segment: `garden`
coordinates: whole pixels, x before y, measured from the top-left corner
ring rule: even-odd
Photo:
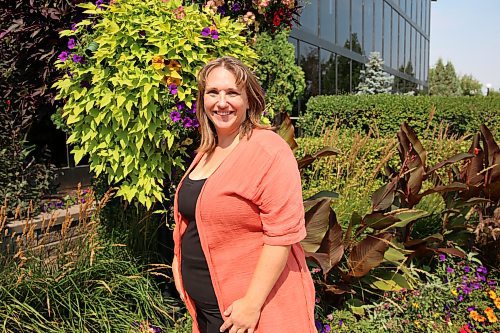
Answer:
[[[295,64],[294,47],[288,41],[291,26],[298,23],[303,3],[295,1],[181,0],[98,0],[93,2],[50,0],[44,5],[14,0],[2,15],[2,22],[13,16],[12,24],[0,30],[1,67],[0,166],[0,332],[191,332],[191,321],[173,285],[171,267],[173,252],[173,196],[175,187],[194,154],[199,139],[195,114],[196,74],[206,62],[226,54],[240,58],[255,71],[265,91],[267,110],[261,122],[273,125],[294,151],[302,178],[307,236],[302,242],[316,289],[315,319],[318,332],[500,332],[500,140],[500,96],[448,96],[437,94],[391,94],[391,78],[380,72],[378,56],[373,53],[361,74],[362,80],[357,94],[311,97],[302,116],[293,126],[289,114],[306,87],[303,70]],[[33,124],[44,115],[66,136],[74,161],[90,165],[92,184],[60,194],[48,151],[41,151],[28,141]]]

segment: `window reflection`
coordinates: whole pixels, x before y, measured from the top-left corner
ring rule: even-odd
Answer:
[[[303,96],[302,104],[304,105],[311,96],[319,95],[319,74],[318,76],[319,68],[319,51],[318,47],[312,45],[301,41],[299,49],[300,54],[299,59],[299,64],[302,68],[305,74],[306,87]]]
[[[398,53],[399,47],[398,43],[399,39],[399,31],[398,29],[399,17],[396,11],[393,8],[392,13],[392,68],[397,68],[398,66]]]
[[[384,3],[384,31],[383,40],[384,46],[383,57],[387,66],[392,66],[391,55],[391,22],[392,24],[391,17],[391,7],[386,3]]]
[[[383,5],[382,1],[378,0],[374,1],[374,51],[378,51],[383,57],[382,47],[383,33],[383,27],[382,23],[383,17]]]
[[[351,79],[352,77],[351,88],[351,92],[355,92],[356,91],[360,81],[360,72],[363,68],[364,65],[361,63],[353,60],[352,62]]]
[[[361,47],[357,48],[352,48],[352,50],[358,53],[362,53],[362,47],[361,43],[363,39],[362,28],[362,0],[351,0],[351,35],[352,37],[355,33]],[[351,45],[354,46],[353,40]]]
[[[344,45],[349,42],[350,36],[350,22],[349,24],[350,16],[350,0],[338,0],[337,3],[337,45]]]
[[[311,33],[316,36],[318,35],[318,0],[309,0],[304,6],[300,18],[301,30]]]
[[[335,0],[322,0],[320,3],[320,9],[319,13],[320,17],[320,38],[324,39],[333,43],[335,43]]]
[[[349,58],[338,55],[337,58],[337,71],[338,75],[337,80],[337,94],[348,94],[351,90],[351,72],[350,68],[351,62]]]
[[[405,22],[406,22],[402,16],[399,16],[399,53],[398,66],[404,65],[405,61]]]
[[[363,46],[366,55],[373,51],[373,0],[364,0],[363,15],[364,17]]]
[[[323,95],[331,95],[336,93],[336,59],[335,54],[329,51],[322,49],[320,50],[321,68],[321,82],[320,93]]]

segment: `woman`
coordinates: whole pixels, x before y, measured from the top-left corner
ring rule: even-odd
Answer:
[[[300,242],[306,235],[299,173],[296,161],[286,142],[273,132],[259,124],[265,105],[263,92],[256,78],[246,66],[233,57],[223,57],[210,62],[200,71],[198,78],[197,117],[200,123],[201,143],[197,155],[178,186],[174,206],[175,226],[174,234],[175,248],[172,268],[176,287],[193,318],[193,332],[268,333],[277,332],[300,333],[316,332],[314,325],[314,288]]]

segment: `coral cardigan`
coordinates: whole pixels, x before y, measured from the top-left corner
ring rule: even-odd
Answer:
[[[264,244],[275,245],[291,245],[291,251],[284,269],[263,305],[260,318],[255,333],[285,332],[290,333],[316,333],[314,322],[314,287],[300,242],[306,236],[301,188],[300,176],[294,156],[286,142],[273,131],[255,128],[250,138],[243,137],[234,149],[206,181],[198,199],[196,209],[196,220],[202,248],[206,258],[221,313],[236,300],[245,296]],[[176,193],[174,204],[174,214],[176,225],[174,230],[175,254],[178,260],[178,267],[181,268],[181,238],[187,227],[187,222],[179,213]],[[182,290],[188,311],[196,319],[195,305],[184,290]],[[200,152],[196,157],[181,181],[185,178],[202,157]],[[194,319],[192,333],[198,333],[199,329]]]

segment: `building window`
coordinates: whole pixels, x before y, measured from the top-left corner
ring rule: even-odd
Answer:
[[[320,50],[321,68],[321,75],[320,94],[325,95],[329,95],[336,94],[336,55],[329,51],[322,49]]]
[[[303,106],[311,96],[315,96],[319,94],[319,48],[310,44],[300,41],[299,48],[299,64],[302,68],[305,74],[305,78],[306,86],[303,97],[302,104]]]
[[[341,0],[337,2],[337,21],[336,19],[337,25],[336,29],[337,35],[337,44],[345,47],[349,48],[350,44],[350,0]]]
[[[363,11],[363,15],[364,19],[363,24],[363,48],[366,55],[370,54],[373,50],[373,29],[374,31],[373,22],[373,0],[364,0]]]
[[[300,18],[301,30],[308,32],[318,37],[318,0],[310,0],[308,4],[305,5],[301,14]]]
[[[399,23],[399,16],[397,12],[393,9],[392,12],[392,68],[397,69],[398,67],[398,57],[399,43],[398,45],[399,39],[399,27],[398,29]]]
[[[346,57],[338,55],[337,58],[337,94],[345,94],[350,93],[351,89],[351,70],[350,68],[351,64],[351,60]]]
[[[363,52],[363,48],[362,43],[363,39],[362,18],[363,18],[362,7],[362,0],[351,0],[351,50],[357,53],[362,54]]]
[[[320,9],[319,13],[320,23],[320,38],[321,38],[335,44],[335,0],[325,0],[320,2]]]
[[[364,66],[365,65],[361,63],[353,60],[350,62],[352,63],[351,78],[352,78],[351,83],[351,92],[356,92],[360,81],[360,72],[363,68]]]
[[[384,25],[383,44],[384,45],[383,50],[383,56],[386,65],[392,67],[391,54],[391,25],[392,21],[391,16],[391,7],[386,3],[384,3],[384,17],[383,21]]]
[[[374,18],[373,16],[374,22],[374,46],[373,50],[378,52],[383,56],[382,48],[383,42],[382,44],[383,38],[383,3],[380,1],[376,0],[375,2],[374,0]]]

